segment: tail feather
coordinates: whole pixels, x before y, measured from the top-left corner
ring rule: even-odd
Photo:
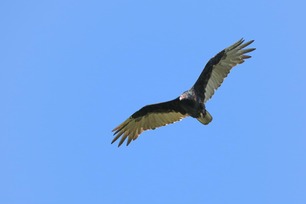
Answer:
[[[201,113],[200,117],[197,118],[198,121],[205,125],[209,124],[212,120],[212,117],[208,111],[207,110],[205,115],[204,115]]]

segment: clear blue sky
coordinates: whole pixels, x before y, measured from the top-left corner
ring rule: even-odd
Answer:
[[[272,204],[306,204],[306,122],[305,11],[306,1],[244,1],[240,0],[228,1],[38,1],[1,1],[0,6],[0,94],[0,204],[52,204],[71,203],[75,204],[94,203],[116,204],[129,203],[147,203]],[[109,144],[113,138],[111,130],[144,105],[173,99],[192,86],[207,61],[218,52],[241,38],[248,40],[254,39],[253,47],[258,49],[252,53],[252,58],[234,69],[206,106],[214,119],[208,126],[204,126],[194,119],[189,118],[169,126],[145,132],[127,147]]]

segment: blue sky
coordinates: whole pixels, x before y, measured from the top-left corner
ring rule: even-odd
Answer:
[[[1,95],[0,106],[0,203],[13,204],[108,203],[198,203],[223,204],[306,203],[306,149],[305,46],[305,1],[299,1],[164,1],[1,1],[0,6],[0,91]],[[113,138],[111,130],[144,105],[173,99],[192,86],[207,61],[218,52],[241,38],[248,40],[254,39],[253,47],[258,49],[252,53],[252,58],[234,69],[206,106],[214,119],[208,126],[204,126],[194,119],[188,118],[178,123],[144,133],[127,147],[109,144]]]

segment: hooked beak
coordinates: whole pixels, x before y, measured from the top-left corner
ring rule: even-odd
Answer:
[[[179,100],[183,100],[186,99],[186,94],[182,94],[181,96],[180,94]]]

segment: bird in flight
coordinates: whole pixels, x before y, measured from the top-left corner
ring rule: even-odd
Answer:
[[[255,50],[255,48],[245,48],[255,40],[244,43],[244,39],[240,39],[240,40],[222,51],[209,60],[199,77],[191,89],[182,93],[179,97],[169,101],[145,106],[131,115],[128,119],[112,130],[115,136],[111,143],[113,143],[121,137],[118,147],[128,138],[126,145],[129,145],[131,141],[137,139],[142,132],[146,130],[152,130],[159,127],[179,121],[186,117],[190,116],[197,119],[200,122],[205,125],[209,124],[212,120],[212,117],[205,107],[205,103],[212,97],[215,91],[221,84],[233,67],[244,62],[244,60],[250,58],[251,56],[245,54]]]

